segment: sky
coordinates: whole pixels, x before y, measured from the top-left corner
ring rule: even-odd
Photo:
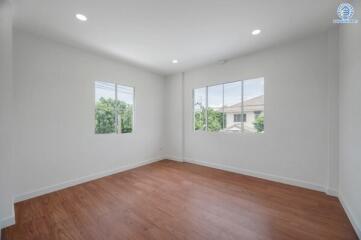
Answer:
[[[241,102],[242,98],[242,81],[237,81],[239,82],[235,82],[224,84],[224,106],[230,106],[235,104]],[[258,78],[256,79],[244,80],[244,101],[258,96],[264,95],[264,78]],[[210,86],[208,88],[208,105],[215,108],[222,107],[223,99],[222,92],[223,94],[223,89],[222,85]],[[205,107],[205,100],[206,96],[205,89],[207,88],[200,88],[195,90],[194,94],[196,102],[201,102]]]
[[[97,103],[102,96],[106,99],[111,98],[111,99],[115,99],[115,84],[113,83],[104,82],[96,81],[95,84],[95,99]],[[117,92],[118,96],[118,100],[124,101],[125,102],[129,104],[133,104],[133,94],[134,88],[125,86],[118,85]]]

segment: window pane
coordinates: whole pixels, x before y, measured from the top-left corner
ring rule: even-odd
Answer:
[[[208,87],[208,102],[207,121],[208,131],[212,132],[216,132],[222,130],[223,128],[224,121],[223,114],[223,85],[218,85],[214,86]]]
[[[224,105],[225,123],[225,127],[224,131],[231,132],[241,132],[242,130],[242,116],[241,118],[242,110],[242,81],[237,81],[239,82],[236,82],[224,84]]]
[[[246,114],[246,118],[244,124],[244,132],[264,132],[264,81],[263,77],[262,78],[249,80],[244,81],[244,114]]]
[[[245,114],[234,114],[233,117],[235,125],[237,123],[246,122],[247,120],[247,115]]]
[[[115,116],[116,118],[115,109],[115,84],[103,82],[95,81],[95,106],[96,104],[95,117],[96,121],[95,132],[97,134],[116,133],[116,127]]]
[[[234,114],[234,122],[240,122],[241,120],[241,114]]]
[[[119,128],[119,132],[124,133],[129,133],[133,131],[133,121],[134,99],[134,88],[125,86],[117,85],[117,105],[116,105],[118,116],[117,120]]]
[[[194,90],[194,130],[197,131],[202,130],[202,131],[206,129],[206,88],[199,88]]]

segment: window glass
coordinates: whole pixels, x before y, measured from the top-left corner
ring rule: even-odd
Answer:
[[[256,78],[258,79],[244,80],[196,89],[194,89],[194,129],[195,131],[207,129],[210,132],[225,132],[264,133],[264,78]]]
[[[95,117],[96,121],[95,132],[96,134],[117,133],[116,125],[116,121],[115,98],[115,84],[111,83],[101,82],[97,81],[95,84]]]
[[[133,131],[133,117],[134,95],[134,88],[120,85],[117,85],[117,113],[118,113],[117,117],[118,131],[122,133],[129,133]]]
[[[133,131],[133,126],[134,118],[133,120],[134,104],[134,88],[106,82],[96,81],[95,84],[95,134],[120,133],[129,133]]]
[[[243,110],[246,115],[247,113],[247,118],[244,124],[244,132],[251,132],[256,133],[264,132],[264,78],[259,79],[245,80],[244,83]]]
[[[194,97],[193,101],[194,109],[194,130],[197,131],[202,131],[206,130],[206,88],[197,88],[199,89],[194,89]]]
[[[215,85],[217,86],[212,86],[208,87],[208,95],[207,93],[208,99],[207,120],[207,128],[209,132],[217,132],[223,129],[224,122],[223,111],[223,85]]]
[[[229,132],[241,132],[242,130],[242,123],[241,119],[242,107],[242,81],[237,81],[239,82],[235,82],[224,84],[224,107],[225,123],[225,127],[224,131]]]

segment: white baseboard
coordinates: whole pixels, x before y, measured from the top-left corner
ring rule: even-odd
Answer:
[[[361,239],[361,223],[358,222],[356,218],[353,214],[351,208],[351,206],[349,205],[341,192],[339,192],[338,197],[348,217],[349,218],[352,225],[359,239]]]
[[[11,226],[15,224],[15,215],[14,204],[12,204],[12,211],[11,215],[2,219],[0,219],[0,240],[1,240],[1,229]]]
[[[338,191],[334,189],[327,188],[326,190],[326,194],[331,196],[338,197]]]
[[[15,224],[15,215],[14,215],[7,217],[0,220],[0,230],[4,228],[8,227]],[[1,235],[1,232],[0,234]],[[0,238],[1,240],[1,237]]]
[[[184,162],[183,158],[182,157],[172,156],[167,155],[163,157],[163,159],[175,161],[180,162]]]
[[[279,176],[274,175],[261,172],[254,171],[246,169],[242,169],[228,166],[221,164],[210,163],[205,161],[195,160],[196,159],[185,158],[185,161],[191,163],[214,168],[241,174],[255,177],[263,179],[282,183],[295,186],[318,191],[322,192],[326,192],[326,191],[325,187],[304,181],[285,177]]]
[[[90,181],[97,179],[117,173],[132,169],[141,166],[152,163],[163,159],[161,158],[153,158],[155,159],[151,159],[140,162],[119,167],[119,168],[109,170],[93,174],[64,182],[50,186],[44,187],[36,190],[21,194],[15,197],[14,201],[15,203],[29,199],[49,193],[56,191],[73,186]]]

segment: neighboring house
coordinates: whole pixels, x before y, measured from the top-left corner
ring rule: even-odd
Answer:
[[[257,97],[246,100],[243,104],[244,111],[242,117],[242,103],[238,103],[233,105],[224,107],[224,111],[226,118],[226,125],[224,131],[240,131],[242,127],[243,122],[245,131],[256,132],[256,130],[253,123],[255,122],[256,118],[264,112],[264,95],[262,95]]]

